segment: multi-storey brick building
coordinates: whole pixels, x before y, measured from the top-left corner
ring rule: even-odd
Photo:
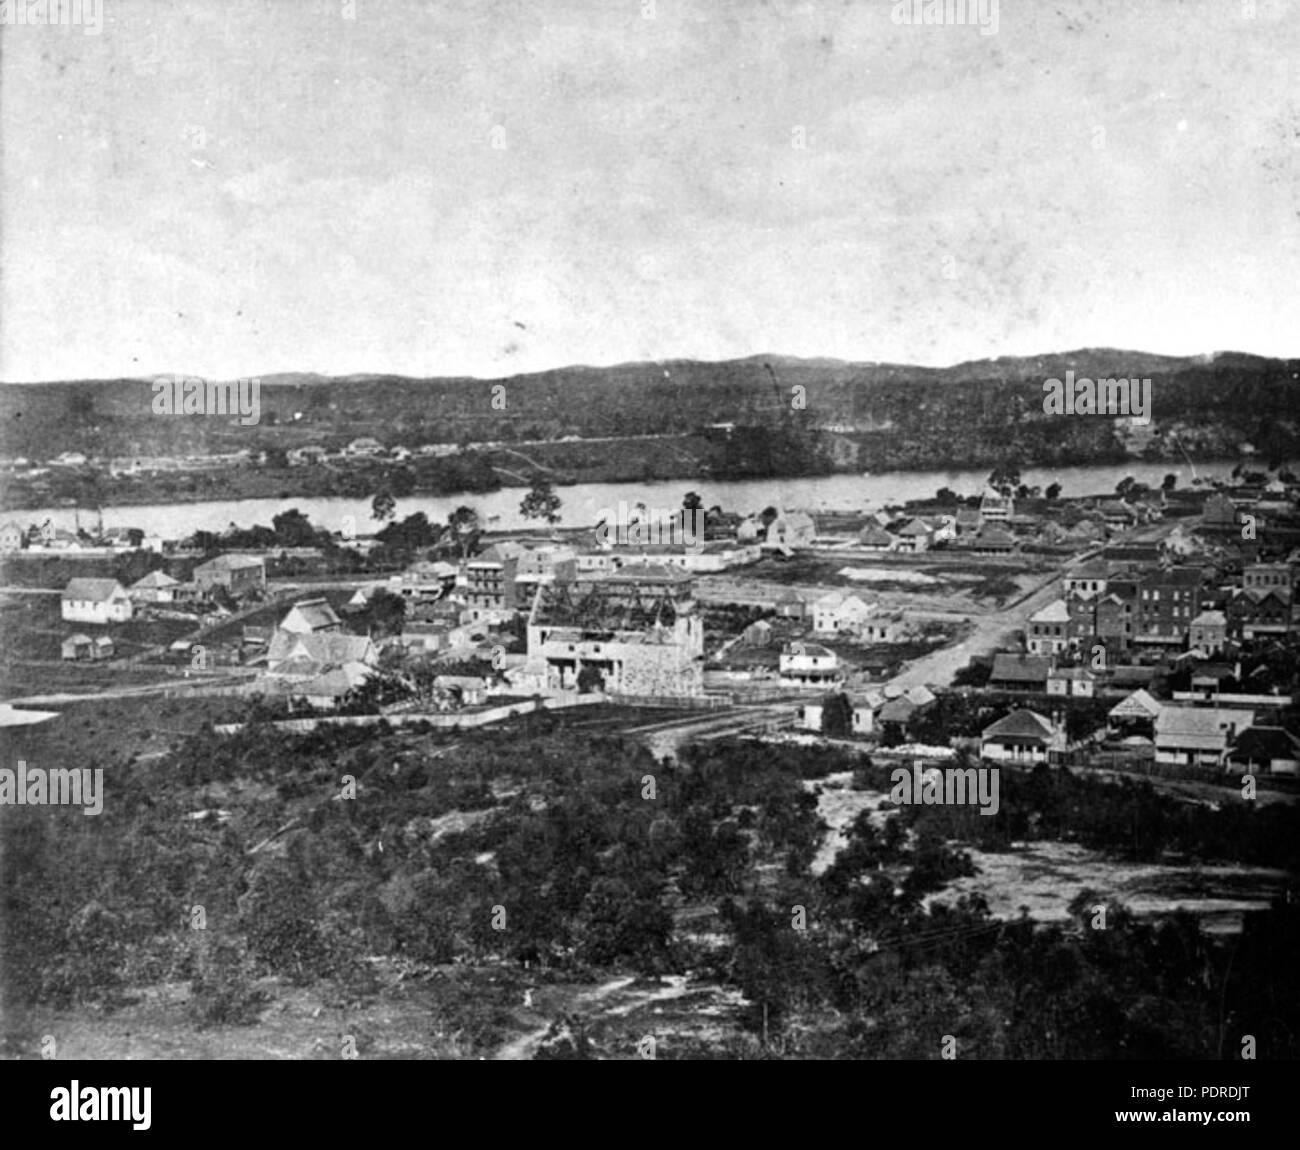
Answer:
[[[1058,654],[1070,647],[1072,618],[1070,610],[1064,600],[1057,599],[1030,617],[1026,635],[1026,645],[1029,652],[1036,655],[1051,655]]]
[[[1185,648],[1192,620],[1201,613],[1202,572],[1198,567],[1176,566],[1147,572],[1141,579],[1138,592],[1136,641],[1141,644],[1179,649]]]
[[[1295,578],[1295,570],[1287,563],[1256,563],[1245,566],[1242,575],[1242,588],[1246,591],[1256,591],[1262,594],[1277,592],[1288,602],[1292,601]]]
[[[511,615],[519,606],[516,583],[519,558],[513,554],[490,558],[486,555],[467,562],[464,567],[464,597],[471,620],[496,620]]]

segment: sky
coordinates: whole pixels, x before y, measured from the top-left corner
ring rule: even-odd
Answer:
[[[1185,355],[1221,350],[1300,356],[1300,0],[1000,0],[994,24],[902,24],[892,0],[457,0],[102,0],[101,27],[10,22],[0,27],[0,381],[184,374],[221,378],[291,371],[497,377],[567,365],[772,354],[928,364],[1106,346]]]

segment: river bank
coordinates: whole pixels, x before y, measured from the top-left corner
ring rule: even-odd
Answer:
[[[744,514],[774,507],[809,511],[850,510],[872,511],[930,497],[943,486],[964,495],[980,493],[988,477],[988,471],[955,469],[730,481],[669,480],[590,483],[559,487],[561,527],[587,527],[622,504],[665,510],[678,509],[687,490],[699,492],[706,507],[718,506]],[[294,506],[316,526],[348,534],[367,534],[380,526],[372,517],[371,497],[299,497],[281,492],[272,497],[218,499],[190,502],[100,504],[104,528],[137,526],[168,539],[184,538],[198,530],[221,532],[231,526],[270,525],[273,517]],[[1109,495],[1126,475],[1157,488],[1166,474],[1176,474],[1179,488],[1191,485],[1193,477],[1187,465],[1137,463],[1064,468],[1026,468],[1021,480],[1032,487],[1060,483],[1063,498]],[[397,497],[397,518],[423,511],[431,522],[444,522],[459,505],[472,505],[488,530],[514,530],[537,525],[520,514],[521,489],[503,488],[488,492],[460,492],[442,496],[415,494]],[[9,513],[22,523],[51,521],[56,528],[75,529],[79,515],[83,527],[93,502],[82,502],[79,507],[46,505]],[[1198,478],[1226,478],[1233,464],[1197,466]]]

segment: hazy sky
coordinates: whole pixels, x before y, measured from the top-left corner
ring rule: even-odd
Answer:
[[[0,29],[3,182],[0,199],[0,380],[190,373],[224,377],[294,370],[499,375],[568,364],[769,353],[944,364],[977,357],[1110,345],[1177,354],[1226,349],[1300,355],[1300,4],[1278,0],[1001,0],[995,35],[973,26],[896,25],[891,1],[680,0],[354,0],[103,0],[103,31],[17,24]]]

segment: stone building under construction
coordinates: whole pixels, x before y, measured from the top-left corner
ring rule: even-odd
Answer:
[[[683,574],[653,565],[627,566],[615,574],[594,582],[541,586],[536,592],[528,622],[528,657],[519,677],[519,682],[545,694],[579,690],[579,678],[587,668],[582,686],[615,695],[666,697],[703,695],[704,625],[694,598],[694,581]]]

